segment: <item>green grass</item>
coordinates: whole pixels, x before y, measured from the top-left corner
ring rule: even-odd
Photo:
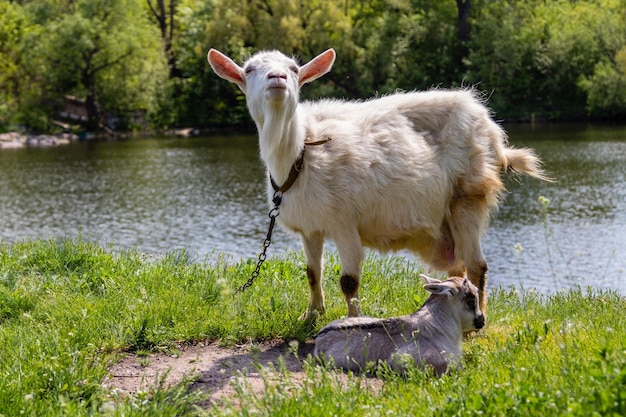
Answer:
[[[402,376],[380,369],[381,389],[365,388],[370,377],[349,374],[347,383],[339,380],[344,376],[303,358],[307,378],[296,386],[285,369],[279,385],[268,385],[266,395],[256,397],[242,384],[237,393],[241,408],[225,406],[202,411],[202,395],[186,390],[191,380],[167,389],[163,383],[151,391],[123,397],[101,386],[108,369],[123,352],[175,351],[177,344],[216,339],[225,344],[281,338],[304,340],[324,325],[346,313],[338,285],[340,266],[334,255],[326,255],[327,311],[313,327],[297,320],[309,300],[303,257],[295,253],[284,259],[268,259],[254,285],[241,295],[233,290],[247,280],[255,265],[254,261],[233,264],[222,259],[211,264],[194,262],[183,252],[175,252],[154,260],[134,251],[117,254],[94,243],[81,239],[58,242],[40,240],[0,246],[0,416],[66,416],[108,415],[123,416],[236,415],[449,416],[453,415],[528,416],[565,415],[626,415],[626,300],[617,293],[579,289],[543,297],[531,291],[491,289],[487,329],[464,342],[464,369],[436,379],[417,369]],[[363,265],[362,307],[365,315],[385,317],[409,313],[418,308],[426,297],[419,280],[420,266],[399,257],[381,258],[371,256]]]

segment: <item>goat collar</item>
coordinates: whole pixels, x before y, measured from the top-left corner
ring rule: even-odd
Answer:
[[[279,192],[283,193],[287,191],[295,182],[303,168],[305,148],[303,148],[297,160],[293,164],[289,173],[287,180],[280,186],[277,185],[270,172],[270,181],[273,188],[275,192]]]
[[[270,173],[270,181],[273,189],[276,192],[284,193],[293,185],[302,171],[304,167],[304,157],[306,146],[308,145],[310,146],[321,145],[331,140],[329,136],[328,138],[313,142],[309,141],[309,137],[305,142],[305,146],[302,150],[299,156],[293,164],[289,173],[287,180],[280,186],[277,184]]]

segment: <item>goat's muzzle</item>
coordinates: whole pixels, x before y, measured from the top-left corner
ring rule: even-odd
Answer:
[[[267,75],[267,90],[287,90],[287,75],[283,73],[276,72],[275,74],[274,72]]]
[[[484,327],[485,323],[485,318],[483,314],[480,315],[475,317],[474,320],[474,325],[477,330],[478,330]]]

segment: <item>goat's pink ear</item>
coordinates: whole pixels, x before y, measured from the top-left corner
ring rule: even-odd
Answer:
[[[208,61],[215,73],[219,76],[242,87],[245,83],[245,80],[243,76],[243,69],[227,56],[214,49],[210,49],[207,55]]]
[[[336,55],[334,49],[331,48],[320,54],[304,65],[300,67],[299,76],[299,85],[301,86],[318,78],[330,71],[335,60]]]

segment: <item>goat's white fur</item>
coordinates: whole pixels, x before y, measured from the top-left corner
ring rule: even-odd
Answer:
[[[450,364],[456,366],[461,358],[463,334],[468,331],[477,330],[484,326],[484,316],[478,305],[478,289],[465,278],[454,277],[442,282],[422,275],[426,282],[425,289],[432,293],[420,309],[411,315],[384,319],[364,317],[352,317],[336,320],[321,329],[316,339],[314,355],[329,361],[346,370],[361,371],[367,368],[368,363],[387,362],[394,370],[402,371],[410,361],[421,367],[430,366],[438,376],[447,371]]]
[[[323,244],[326,238],[336,243],[342,266],[341,286],[347,303],[349,316],[361,315],[357,302],[361,262],[364,256],[363,245],[383,251],[408,249],[416,253],[428,264],[453,276],[467,275],[479,289],[481,309],[486,309],[486,264],[479,241],[490,215],[497,207],[505,189],[500,177],[501,169],[521,172],[545,180],[539,159],[531,150],[508,148],[505,132],[491,119],[488,110],[473,90],[440,90],[400,93],[364,101],[323,100],[299,103],[299,90],[302,85],[321,76],[330,70],[335,58],[334,49],[327,50],[303,66],[277,51],[266,51],[255,54],[241,67],[220,52],[210,49],[207,60],[218,75],[236,84],[245,93],[249,110],[258,128],[261,159],[278,185],[286,180],[292,165],[305,147],[305,141],[331,140],[322,145],[306,147],[303,170],[293,186],[284,194],[278,220],[281,225],[301,235],[306,257],[311,296],[307,314],[324,311],[324,299],[321,283]],[[271,198],[273,191],[268,179],[268,194]]]

